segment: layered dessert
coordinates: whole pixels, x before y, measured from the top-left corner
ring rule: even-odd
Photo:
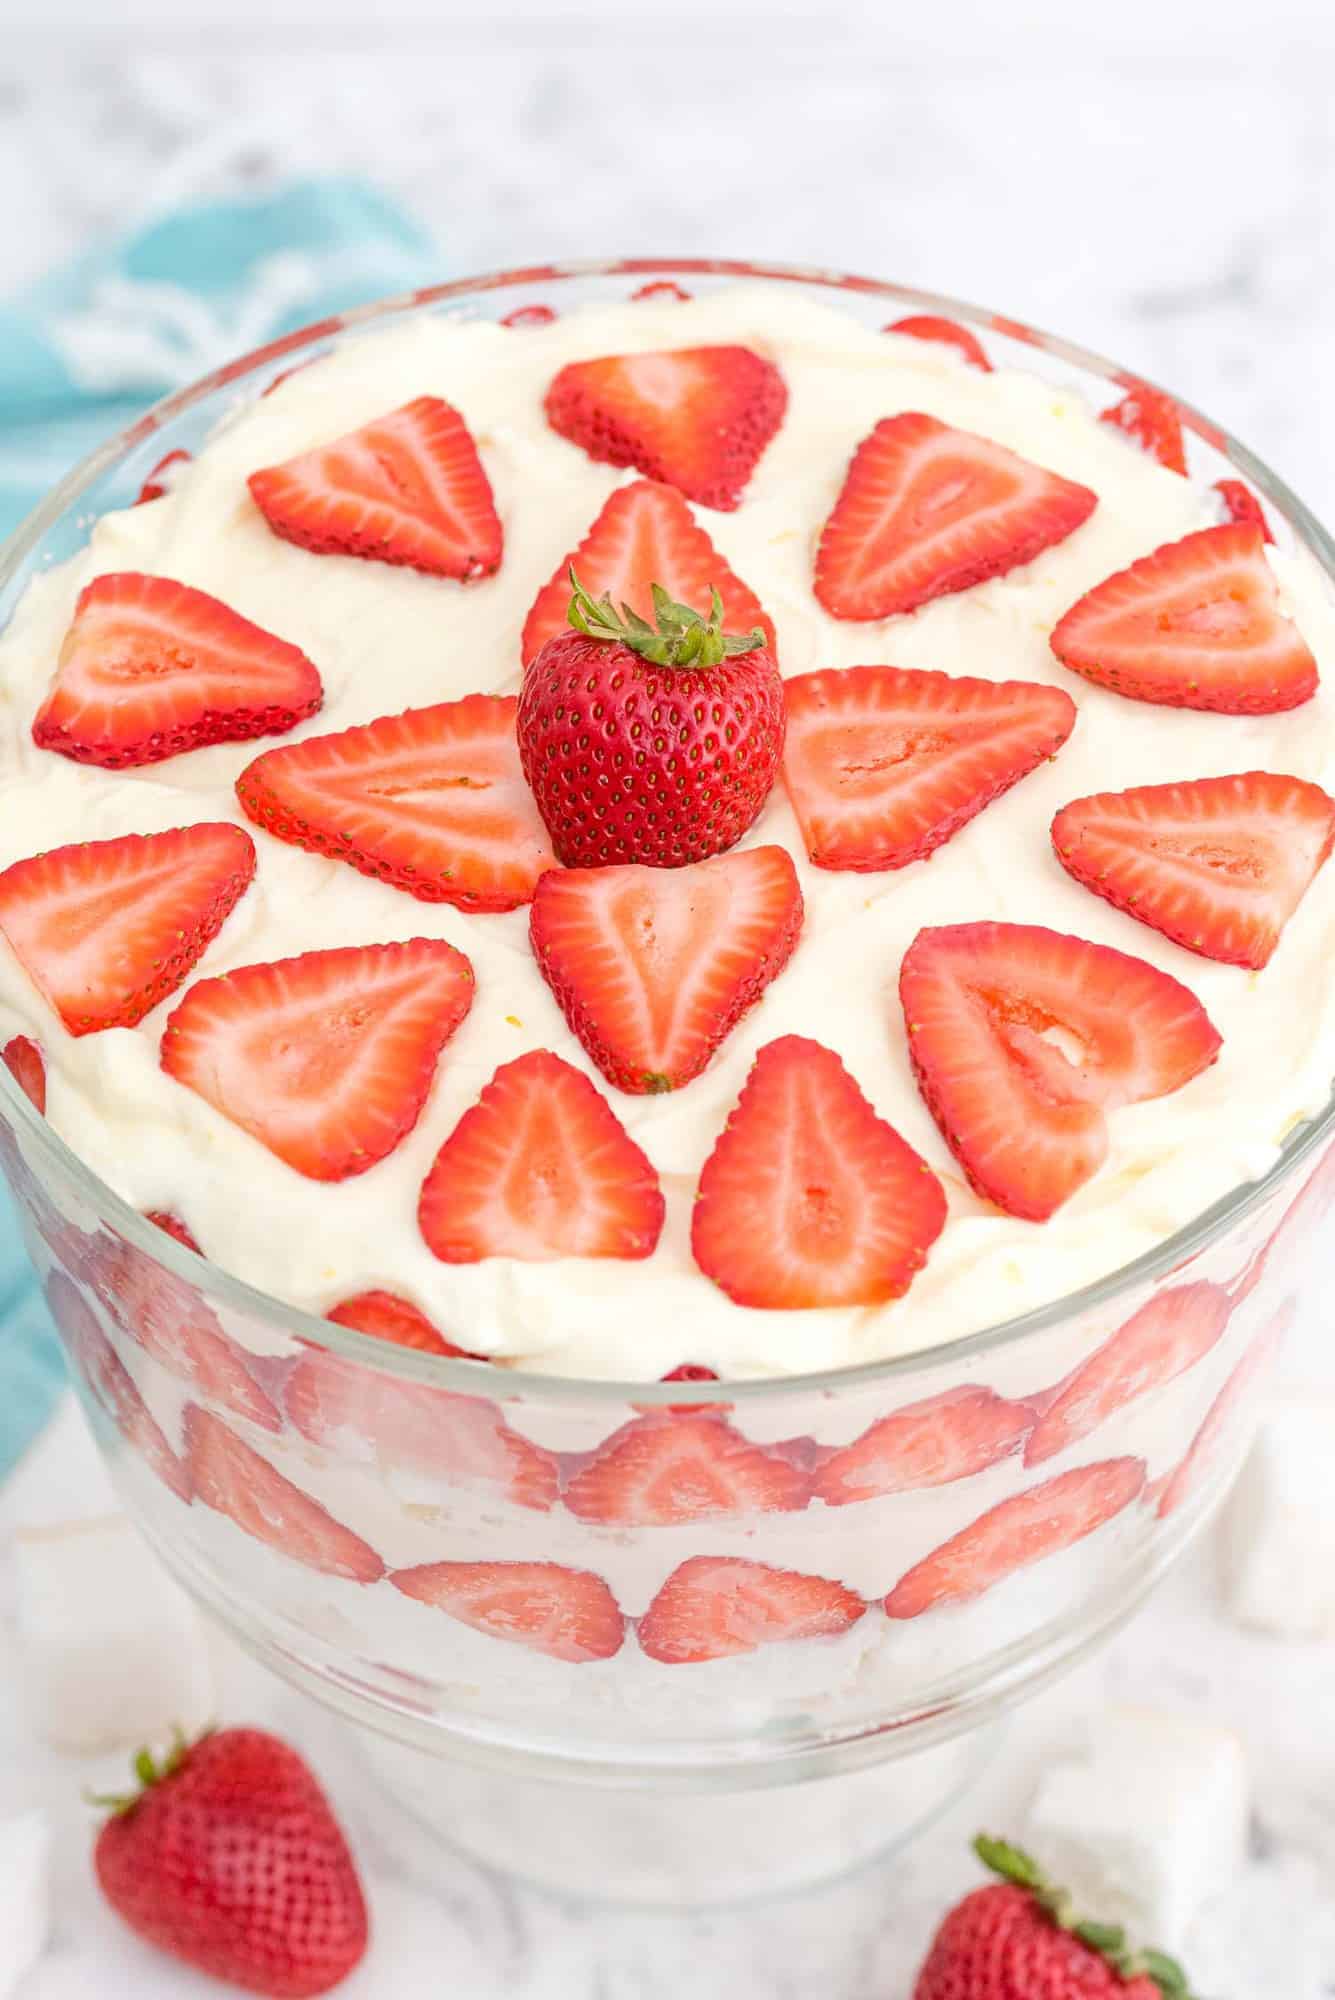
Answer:
[[[215,1310],[139,1250],[56,1236],[52,1302],[99,1398],[244,1593],[260,1562],[310,1577],[284,1611],[333,1648],[367,1628],[401,1668],[481,1689],[499,1639],[547,1656],[539,1700],[580,1664],[599,1713],[676,1666],[724,1662],[784,1639],[781,1699],[807,1704],[838,1686],[873,1714],[891,1681],[1006,1645],[1056,1614],[1096,1535],[1122,1558],[1183,1504],[1266,1342],[1266,1266],[1199,1272],[1052,1343],[923,1376],[931,1394],[811,1398],[798,1430],[730,1415],[725,1385],[934,1351],[1117,1271],[1264,1170],[1330,1092],[1335,725],[1320,666],[1335,656],[1335,618],[1322,575],[1237,482],[1193,483],[1173,405],[1138,385],[1104,412],[1036,375],[996,367],[971,333],[939,320],[873,330],[791,288],[756,285],[486,323],[429,314],[340,344],[249,402],[29,590],[0,643],[0,1045],[51,1125],[100,1178],[189,1249],[272,1297],[394,1344],[476,1362],[476,1395],[395,1379]],[[719,1400],[604,1419],[507,1403],[506,1368],[601,1381],[720,1380]],[[959,1632],[979,1597],[1004,1605],[990,1639]]]

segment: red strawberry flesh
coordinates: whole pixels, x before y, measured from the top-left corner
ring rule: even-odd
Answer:
[[[243,1532],[303,1566],[359,1584],[373,1584],[386,1573],[382,1560],[365,1541],[299,1488],[216,1416],[190,1404],[184,1415],[186,1455],[196,1500],[231,1519]]]
[[[812,1486],[815,1496],[834,1506],[945,1485],[983,1472],[1020,1451],[1033,1426],[1035,1413],[1027,1404],[1009,1401],[984,1387],[964,1386],[911,1405],[878,1420],[858,1440],[829,1454],[818,1469]]]
[[[1187,469],[1180,411],[1171,398],[1147,384],[1139,383],[1134,385],[1118,403],[1101,413],[1101,421],[1124,432],[1146,452],[1169,470],[1185,476]]]
[[[405,1595],[494,1638],[534,1650],[571,1665],[613,1658],[625,1641],[625,1620],[605,1581],[592,1573],[546,1562],[442,1562],[394,1572],[389,1580]]]
[[[991,364],[981,344],[970,329],[951,319],[932,315],[910,315],[888,324],[882,331],[902,334],[948,347],[959,353],[966,362],[984,372],[992,372]]]
[[[752,1652],[773,1644],[838,1637],[861,1619],[867,1607],[861,1598],[833,1579],[793,1572],[742,1558],[700,1556],[680,1564],[663,1585],[639,1625],[640,1647],[650,1658],[667,1665],[696,1664]]]
[[[612,1435],[569,1482],[564,1498],[567,1509],[584,1521],[625,1526],[665,1525],[801,1509],[806,1505],[809,1484],[804,1474],[787,1460],[748,1441],[715,1412],[678,1409],[639,1417]]]
[[[0,1052],[0,1058],[39,1113],[46,1114],[46,1064],[39,1048],[28,1036],[19,1035],[12,1038]]]

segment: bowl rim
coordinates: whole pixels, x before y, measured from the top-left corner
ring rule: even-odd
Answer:
[[[225,1309],[277,1329],[305,1348],[322,1349],[362,1367],[458,1393],[533,1403],[633,1405],[648,1409],[720,1403],[753,1408],[767,1401],[854,1392],[1019,1344],[1072,1318],[1102,1309],[1197,1257],[1268,1202],[1335,1130],[1335,1080],[1324,1108],[1296,1124],[1262,1176],[1239,1184],[1150,1251],[1043,1305],[945,1341],[838,1368],[695,1383],[565,1375],[514,1365],[504,1356],[485,1362],[426,1354],[385,1342],[286,1303],[185,1248],[124,1200],[69,1148],[0,1061],[0,1107],[54,1174],[126,1241]],[[1156,385],[1084,346],[966,300],[824,267],[734,258],[582,258],[499,270],[434,284],[322,318],[243,354],[160,400],[76,464],[0,546],[0,592],[6,589],[29,553],[95,482],[156,432],[221,388],[256,379],[263,370],[350,331],[357,332],[423,309],[468,302],[494,291],[587,278],[708,276],[804,285],[880,298],[905,311],[945,316],[1042,352],[1122,389]],[[1184,423],[1257,487],[1335,588],[1335,542],[1308,508],[1263,460],[1175,392],[1168,391]]]

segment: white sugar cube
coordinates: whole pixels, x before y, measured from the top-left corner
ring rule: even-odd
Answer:
[[[10,2000],[37,1962],[46,1945],[50,1923],[50,1884],[51,1830],[44,1814],[35,1811],[0,1822],[0,2000]]]
[[[1335,1634],[1335,1396],[1290,1392],[1272,1401],[1225,1513],[1222,1529],[1225,1598],[1232,1615],[1242,1624],[1283,1638],[1300,1639]]]
[[[1227,1888],[1245,1855],[1249,1805],[1245,1756],[1240,1740],[1229,1731],[1182,1716],[1132,1708],[1107,1709],[1092,1725],[1084,1755],[1057,1764],[1043,1777],[1029,1812],[1028,1843],[1048,1878],[1071,1891],[1081,1916],[1124,1926],[1133,1942],[1175,1952],[1182,1948],[1187,1929],[1203,1902]]]
[[[56,1747],[83,1752],[129,1747],[167,1736],[175,1725],[191,1733],[213,1718],[214,1685],[206,1631],[194,1608],[123,1516],[21,1529],[15,1540],[18,1639],[26,1688],[40,1731]]]

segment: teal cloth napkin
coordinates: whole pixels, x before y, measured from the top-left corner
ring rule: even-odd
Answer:
[[[7,534],[74,463],[157,399],[244,352],[348,306],[417,287],[440,275],[431,239],[417,224],[374,188],[349,179],[321,179],[288,184],[274,191],[193,205],[152,219],[119,242],[96,249],[0,308],[0,535]],[[63,1359],[20,1238],[9,1198],[0,1182],[0,1478],[6,1474],[51,1413],[64,1381]]]

